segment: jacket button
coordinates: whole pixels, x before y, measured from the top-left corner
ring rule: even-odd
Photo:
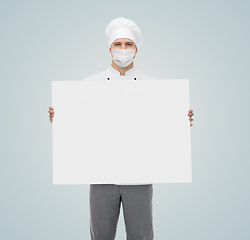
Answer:
[[[133,79],[136,80],[136,78]]]
[[[107,78],[108,81],[110,78]]]

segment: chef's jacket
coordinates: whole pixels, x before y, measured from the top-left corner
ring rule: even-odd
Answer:
[[[134,67],[129,70],[125,72],[125,76],[122,75],[121,76],[119,71],[110,66],[108,69],[97,74],[91,76],[83,80],[99,80],[103,79],[108,80],[115,79],[119,80],[120,79],[128,79],[133,80],[146,79],[144,80],[151,79],[156,79],[152,77],[150,77],[147,75],[134,68]]]

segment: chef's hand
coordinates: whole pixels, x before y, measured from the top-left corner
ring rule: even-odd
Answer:
[[[187,116],[189,116],[190,126],[191,127],[194,125],[191,123],[193,120],[194,119],[190,117],[194,116],[193,110],[191,108],[188,112]]]
[[[49,116],[51,123],[53,122],[53,118],[55,113],[54,109],[51,105],[49,108],[49,111],[47,111],[51,114]],[[190,117],[194,116],[193,110],[191,108],[188,112],[187,116],[189,116],[190,126],[191,127],[194,125],[191,123],[193,120],[194,119]]]
[[[50,113],[49,117],[51,122],[52,123],[55,112],[53,107],[51,106],[50,105],[48,113],[49,112]]]

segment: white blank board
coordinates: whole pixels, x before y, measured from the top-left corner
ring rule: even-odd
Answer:
[[[189,79],[179,80],[154,79],[150,80],[115,80],[77,81],[52,81],[52,105],[56,111],[52,125],[53,149],[53,184],[84,184],[155,183],[177,183],[192,182],[191,163],[191,145],[190,124],[187,114],[190,108],[189,89]]]

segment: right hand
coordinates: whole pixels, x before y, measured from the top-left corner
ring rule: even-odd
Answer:
[[[49,111],[47,111],[51,114],[49,116],[51,123],[53,122],[53,118],[55,113],[54,109],[51,105],[49,108]]]

